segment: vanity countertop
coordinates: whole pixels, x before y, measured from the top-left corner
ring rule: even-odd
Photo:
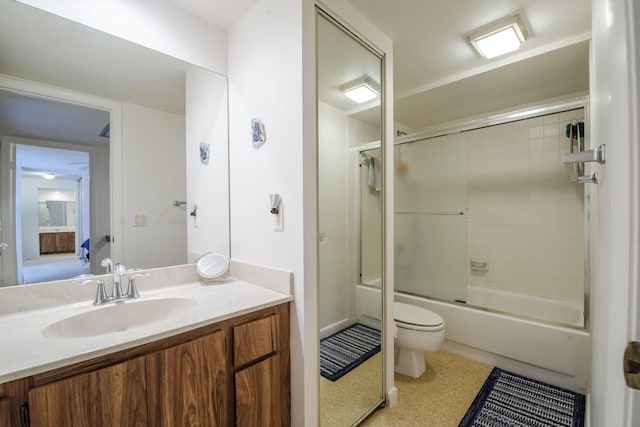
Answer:
[[[71,226],[40,226],[39,229],[39,233],[42,234],[52,233],[71,232],[75,232],[75,227]]]
[[[294,296],[236,279],[229,279],[222,283],[206,285],[197,280],[179,285],[140,291],[141,298],[119,302],[114,304],[132,304],[145,300],[171,298],[187,298],[195,301],[193,308],[172,314],[166,319],[146,325],[101,335],[78,338],[51,337],[43,335],[43,329],[57,321],[90,311],[107,309],[112,303],[97,307],[92,305],[92,301],[85,301],[0,315],[2,352],[0,350],[0,384],[93,358],[171,336],[254,311],[292,301]]]

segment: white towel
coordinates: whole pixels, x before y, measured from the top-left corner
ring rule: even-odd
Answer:
[[[369,164],[368,177],[368,185],[370,189],[377,191],[381,191],[381,186],[379,160],[371,156]]]

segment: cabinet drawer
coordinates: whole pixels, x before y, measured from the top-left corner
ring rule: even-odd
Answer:
[[[245,365],[260,358],[276,352],[278,343],[277,332],[277,315],[271,315],[271,316],[246,323],[233,328],[234,367],[237,367]]]

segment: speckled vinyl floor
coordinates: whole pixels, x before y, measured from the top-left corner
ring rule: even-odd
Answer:
[[[360,425],[370,427],[413,427],[417,426],[436,427],[456,427],[463,417],[490,373],[493,367],[444,351],[426,354],[427,369],[420,379],[416,379],[395,373],[395,384],[398,390],[398,403],[392,408],[383,408],[374,412]],[[380,387],[377,383],[371,387],[366,379],[373,369],[380,369],[380,356],[377,355],[358,368],[334,383],[321,378],[321,421],[321,426],[349,426],[357,419],[354,415],[368,401],[376,398],[369,396],[370,391],[379,392]],[[366,400],[360,398],[363,393]],[[344,379],[343,384],[336,384]],[[331,412],[325,408],[332,408]]]
[[[381,353],[379,352],[357,367],[334,382],[320,376],[320,409],[321,427],[341,427],[350,426],[380,399],[382,387],[381,381],[382,363]]]

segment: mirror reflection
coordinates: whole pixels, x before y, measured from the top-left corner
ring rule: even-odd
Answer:
[[[380,147],[381,135],[380,89],[382,60],[335,23],[319,13],[317,17],[318,41],[318,143],[319,205],[319,304],[321,348],[320,417],[322,427],[352,425],[382,401],[382,354],[380,350],[382,306],[382,203],[384,191],[382,177],[383,153]],[[353,115],[364,108],[371,111],[367,119],[358,118]]]
[[[46,196],[51,190],[38,188],[39,195],[38,210],[38,220],[39,230],[43,232],[43,227],[57,227],[68,226],[75,230],[75,192],[71,191],[53,191],[60,194],[68,200],[57,200],[47,199],[43,197],[56,197],[56,194],[52,196]]]
[[[219,203],[209,225],[220,238],[208,245],[197,240],[188,246],[188,204],[173,204],[199,198],[228,199],[226,108],[226,78],[176,59],[16,2],[4,1],[0,5],[0,138],[2,142],[1,189],[2,226],[0,236],[3,247],[0,281],[4,286],[61,279],[88,273],[101,275],[100,259],[111,257],[131,268],[152,268],[186,263],[210,249],[228,255],[228,213],[218,208],[229,203]],[[197,145],[204,141],[211,144],[211,157],[215,162],[206,173],[215,175],[207,194],[187,194],[187,152],[189,143]],[[57,199],[38,196],[38,189],[75,191],[74,205],[55,203]],[[64,237],[68,243],[59,247],[50,245],[52,241],[62,244]],[[67,218],[66,225],[57,220],[61,215]],[[204,117],[216,117],[207,123]]]

